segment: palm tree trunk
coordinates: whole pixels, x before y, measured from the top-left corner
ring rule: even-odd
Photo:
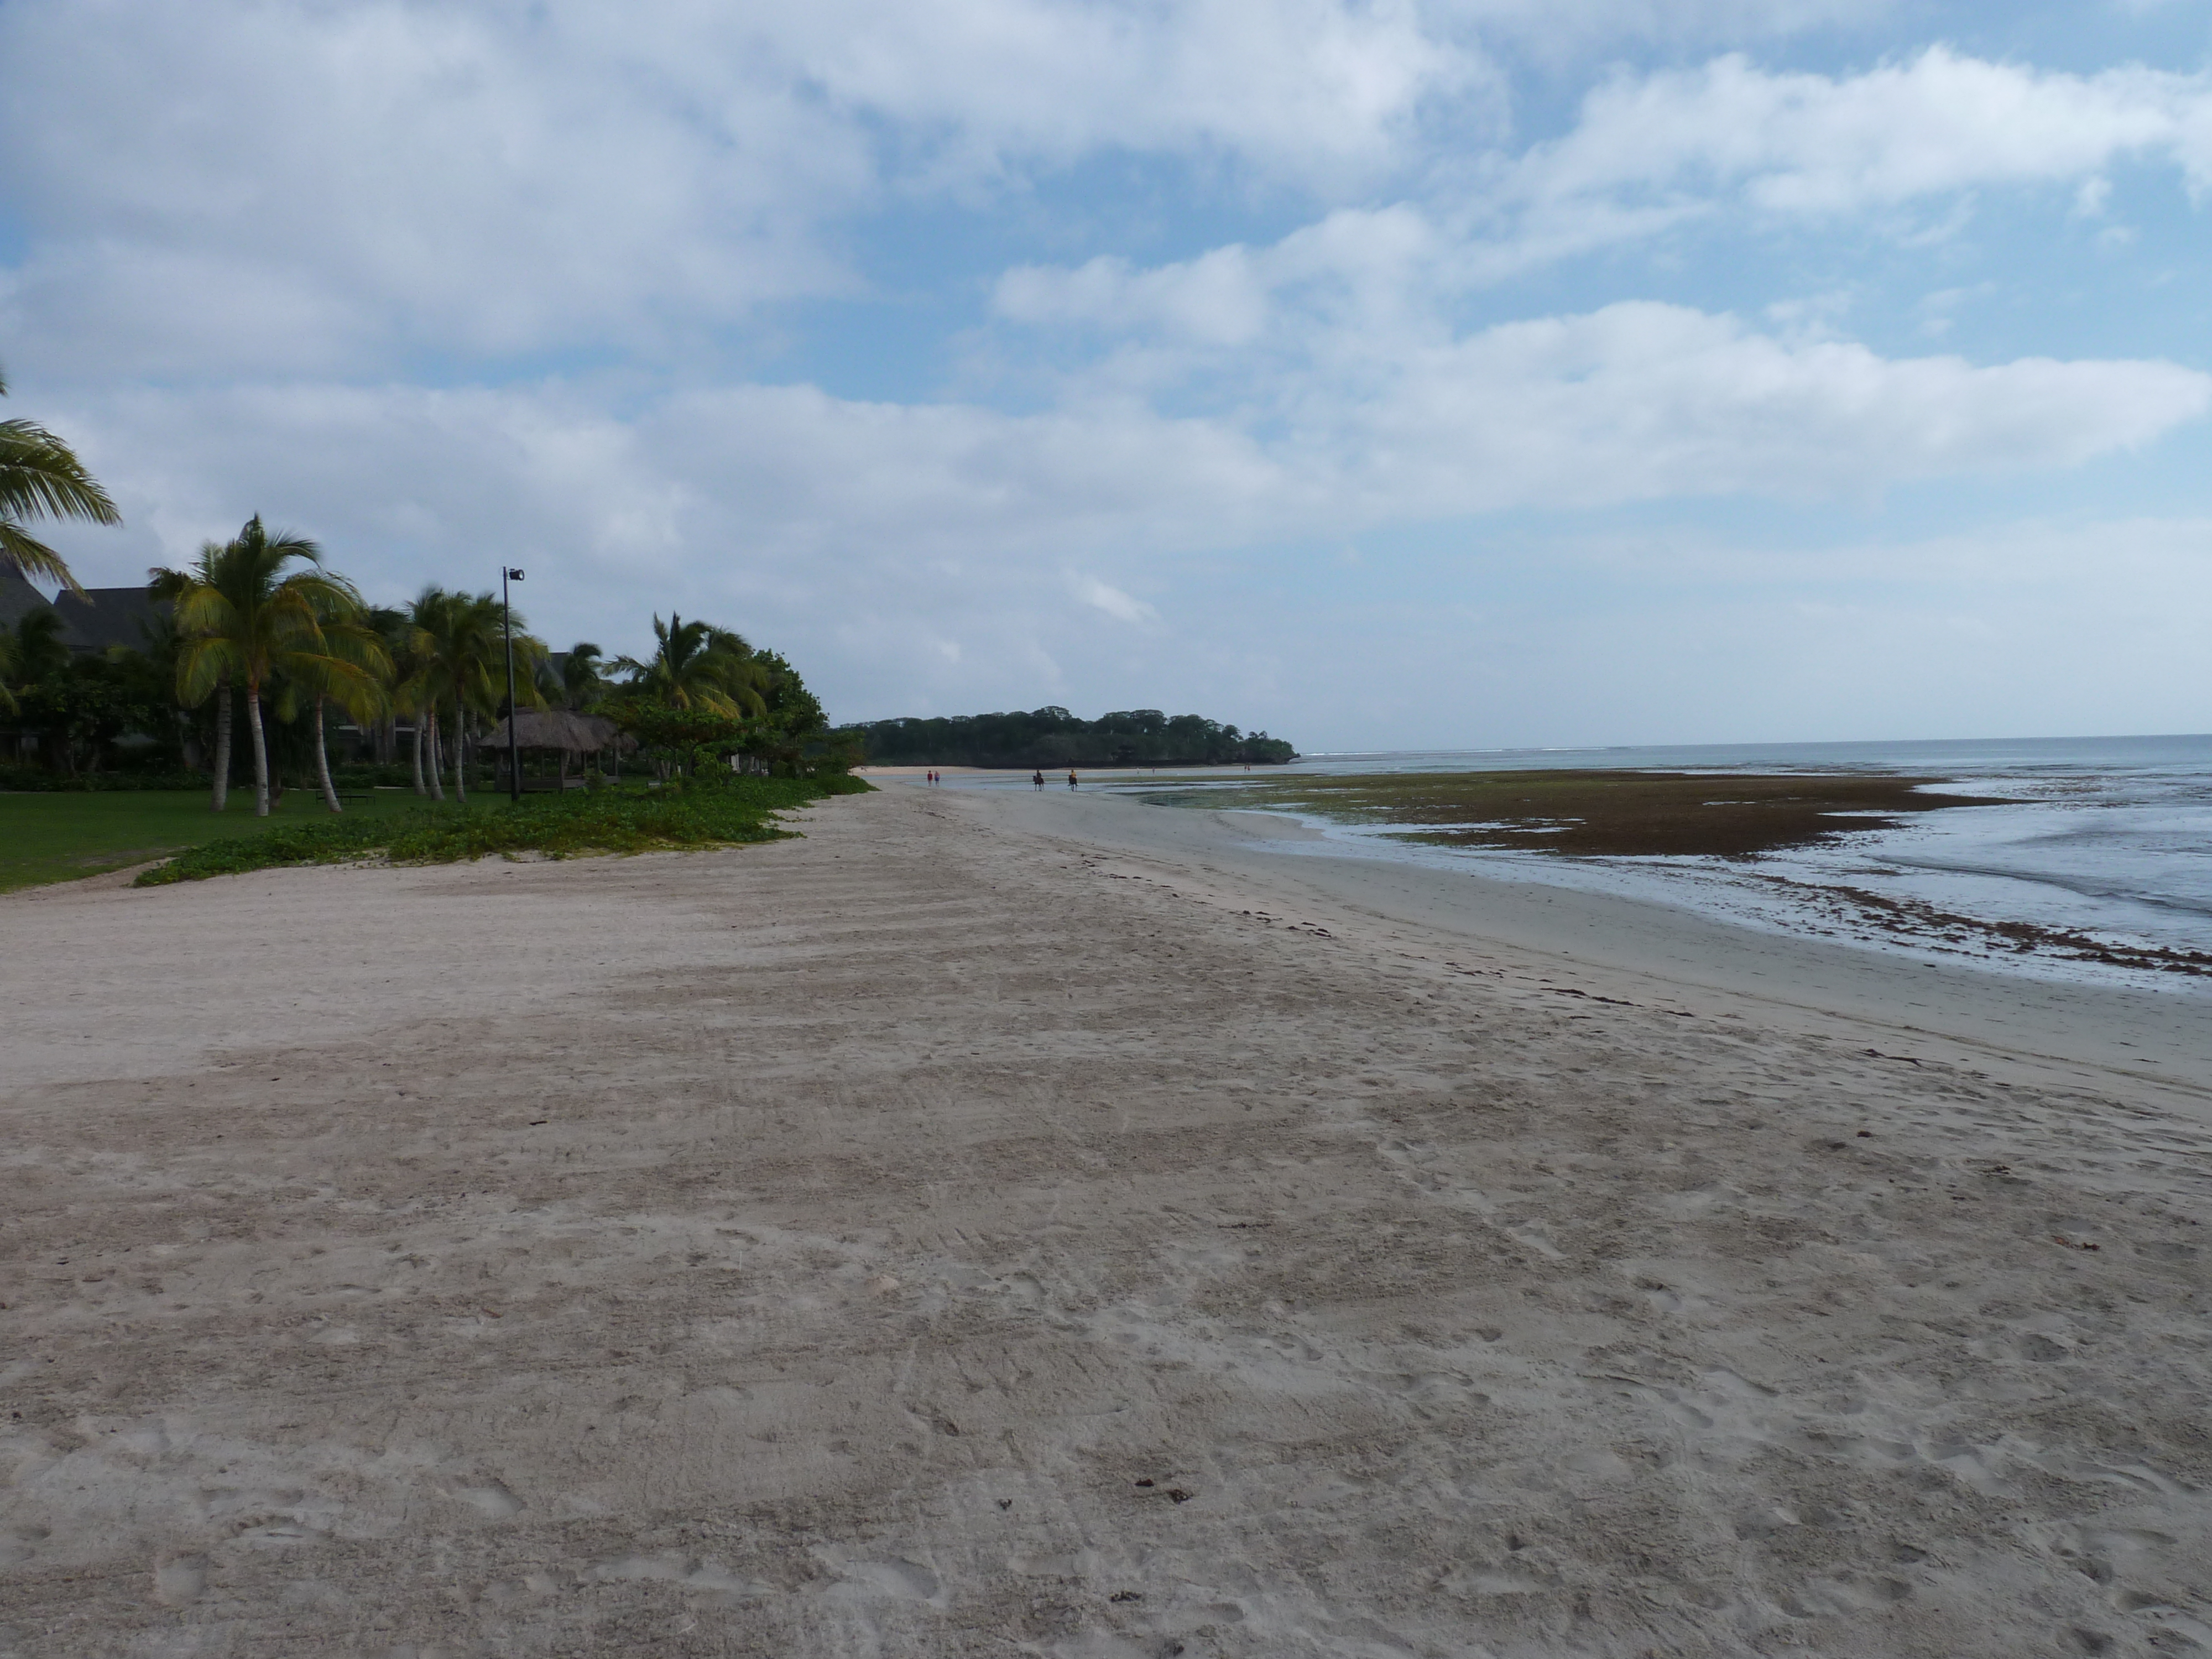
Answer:
[[[453,721],[453,763],[456,801],[465,805],[466,797],[464,767],[465,748],[463,735],[463,712],[457,701]]]
[[[247,686],[247,713],[254,765],[256,792],[256,816],[267,817],[270,809],[268,761],[258,684],[250,682]]]
[[[427,795],[428,790],[424,779],[424,720],[418,712],[414,719],[412,749],[414,792],[419,796]]]
[[[333,785],[329,769],[327,753],[325,743],[324,699],[319,696],[314,700],[313,732],[319,784],[326,805],[333,814],[341,813],[343,810]]]
[[[427,767],[429,791],[433,799],[442,803],[446,799],[441,777],[442,767],[441,732],[434,702],[423,721],[428,726],[428,741],[429,747]]]
[[[212,810],[219,813],[225,809],[232,757],[232,727],[233,715],[230,684],[227,677],[219,684],[217,697],[217,730],[213,771]]]

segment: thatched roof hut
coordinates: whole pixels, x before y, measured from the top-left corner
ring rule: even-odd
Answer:
[[[522,710],[515,718],[515,744],[521,749],[563,750],[572,754],[591,753],[613,747],[625,753],[635,750],[637,740],[620,732],[612,721],[600,716],[562,710]],[[502,719],[482,741],[483,747],[498,751],[508,744],[507,721]]]

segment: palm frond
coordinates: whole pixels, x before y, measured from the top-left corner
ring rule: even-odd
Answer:
[[[82,594],[84,591],[59,555],[14,525],[0,519],[0,562],[10,562],[27,577],[58,581],[73,593]]]
[[[80,519],[108,525],[120,524],[121,517],[112,499],[64,442],[48,430],[23,419],[0,420],[0,516],[14,519]]]
[[[181,705],[194,708],[205,701],[219,684],[239,675],[243,666],[241,655],[233,640],[222,635],[203,635],[186,638],[179,650],[177,666],[177,694]]]

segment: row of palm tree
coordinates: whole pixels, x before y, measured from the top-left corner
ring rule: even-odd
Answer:
[[[502,605],[491,595],[428,587],[402,609],[370,607],[349,581],[325,567],[321,548],[305,536],[267,530],[258,514],[227,543],[206,542],[191,565],[149,572],[152,593],[169,603],[177,701],[189,709],[216,701],[212,806],[224,810],[231,771],[234,697],[243,696],[258,816],[270,811],[270,769],[265,713],[288,723],[310,714],[319,790],[331,812],[342,811],[325,744],[325,708],[333,706],[363,729],[381,720],[411,719],[415,788],[442,800],[447,769],[457,799],[466,799],[465,749],[470,720],[495,717],[504,700],[507,647]],[[591,709],[611,700],[686,711],[727,721],[764,721],[757,731],[787,745],[827,727],[819,707],[787,663],[725,629],[672,615],[665,624],[654,617],[655,648],[648,657],[606,659],[598,644],[579,641],[552,673],[547,648],[517,623],[513,640],[519,704]],[[0,563],[82,592],[64,560],[25,526],[43,519],[120,523],[114,503],[63,441],[27,420],[0,421]],[[49,617],[0,637],[0,709],[16,706],[12,686],[52,673],[58,622]]]
[[[205,543],[192,566],[149,571],[150,589],[172,605],[172,624],[178,638],[176,681],[179,701],[188,708],[216,699],[213,808],[223,810],[231,764],[233,688],[243,690],[254,773],[257,815],[270,811],[270,771],[264,720],[264,694],[281,690],[280,718],[295,718],[302,696],[313,706],[319,789],[333,811],[340,810],[322,739],[324,704],[331,699],[364,716],[380,699],[391,665],[382,641],[362,622],[366,608],[352,585],[321,568],[321,550],[304,536],[268,533],[258,515],[227,544]]]
[[[385,621],[386,637],[392,641],[398,665],[392,702],[398,710],[415,716],[414,768],[417,791],[444,799],[441,776],[449,758],[456,799],[466,801],[465,722],[471,713],[490,717],[500,706],[504,690],[505,622],[502,605],[489,592],[469,594],[432,586],[426,587],[404,611]],[[543,642],[529,634],[518,617],[514,637],[518,704],[542,708],[545,701],[540,684],[549,653]],[[452,732],[449,757],[441,728],[449,720]]]
[[[349,582],[324,568],[320,549],[306,537],[268,532],[257,516],[227,544],[207,543],[192,568],[150,572],[155,593],[173,603],[179,701],[190,708],[216,698],[214,809],[223,810],[228,774],[233,686],[243,692],[254,769],[256,813],[269,811],[269,770],[261,707],[273,685],[280,719],[312,712],[319,787],[330,811],[343,810],[329,771],[324,733],[325,706],[336,705],[360,726],[394,715],[412,719],[414,787],[442,802],[448,771],[456,800],[466,801],[466,736],[471,719],[495,719],[504,703],[507,637],[502,604],[492,595],[427,587],[402,610],[371,609]],[[595,642],[578,642],[554,672],[547,647],[515,621],[516,702],[535,708],[556,699],[573,709],[647,703],[740,722],[769,715],[771,698],[795,685],[796,677],[732,630],[678,615],[653,620],[655,647],[648,656],[608,659]]]
[[[233,687],[243,693],[254,772],[256,814],[270,810],[263,704],[273,688],[280,719],[311,714],[319,791],[331,811],[343,810],[329,772],[325,727],[326,706],[335,705],[361,727],[392,715],[413,720],[416,791],[445,800],[443,777],[449,762],[456,799],[466,800],[465,734],[471,716],[495,714],[503,700],[507,636],[503,610],[495,597],[427,587],[403,610],[371,608],[350,582],[325,568],[319,545],[301,535],[269,532],[257,515],[230,542],[205,544],[192,567],[149,572],[152,592],[169,602],[179,641],[176,691],[183,706],[196,708],[215,696],[216,742],[212,805],[223,810],[229,773]],[[520,703],[542,707],[538,682],[546,647],[523,627],[514,636]]]

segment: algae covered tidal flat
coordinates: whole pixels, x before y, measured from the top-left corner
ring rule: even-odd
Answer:
[[[1698,855],[1741,857],[1819,843],[1848,832],[1893,828],[1908,815],[1960,807],[2000,805],[1996,799],[1933,789],[1944,780],[1917,775],[1701,774],[1618,770],[1508,771],[1297,776],[1208,790],[1149,793],[1146,798],[1165,804],[1298,811],[1349,823],[1393,826],[1402,838],[1436,844],[1583,855]]]

